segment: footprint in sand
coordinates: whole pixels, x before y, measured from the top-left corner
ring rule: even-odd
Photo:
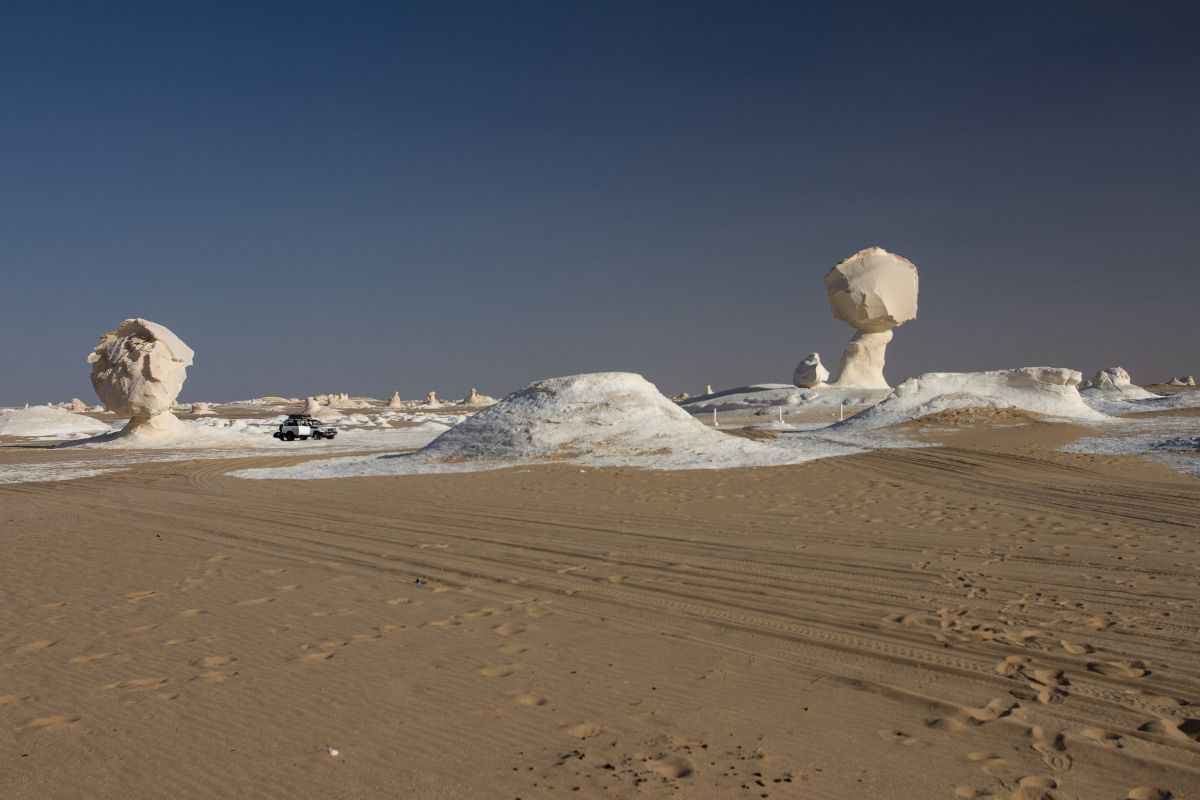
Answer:
[[[508,644],[498,648],[498,651],[507,655],[513,655],[525,652],[527,648],[519,644]]]
[[[399,605],[403,605],[411,603],[410,598],[401,596],[403,597],[397,597],[387,600],[386,604],[394,606]]]
[[[205,684],[215,683],[225,681],[238,675],[238,671],[228,670],[212,670],[201,674],[191,679],[193,681]]]
[[[20,653],[26,653],[35,652],[47,649],[57,644],[57,640],[42,640],[25,644],[14,648],[13,652]]]
[[[286,568],[265,568],[263,569],[256,570],[254,574],[262,576],[276,576],[286,572]]]
[[[1132,679],[1148,676],[1151,672],[1147,663],[1139,660],[1123,660],[1111,662],[1091,662],[1086,665],[1088,671],[1107,676]]]
[[[158,596],[158,592],[154,591],[142,591],[132,593],[126,596],[126,601],[135,604],[149,599]]]
[[[1200,719],[1193,719],[1174,716],[1168,716],[1141,725],[1137,730],[1162,735],[1179,740],[1200,742]]]
[[[587,739],[597,736],[604,731],[600,726],[593,723],[585,722],[581,722],[566,727],[565,730],[568,735],[580,739]]]
[[[507,664],[497,665],[483,667],[478,670],[479,674],[491,678],[503,678],[515,673],[518,669],[517,665]]]
[[[195,659],[190,663],[196,667],[206,669],[212,669],[230,664],[238,661],[235,657],[224,655],[214,655]]]
[[[115,631],[114,633],[133,635],[147,632],[158,627],[158,623],[149,623],[141,625]]]
[[[528,707],[539,707],[548,704],[548,699],[539,695],[528,693],[524,693],[515,696],[515,701],[520,705]],[[2,704],[2,698],[0,698],[0,704]]]
[[[1033,749],[1040,755],[1045,763],[1054,770],[1060,772],[1069,770],[1072,765],[1072,758],[1066,751],[1066,746],[1063,735],[1060,733],[1047,731],[1038,725],[1031,729],[1030,734]]]
[[[203,609],[197,608],[193,608],[179,612],[178,616],[187,619],[196,617],[208,613]]]
[[[70,663],[75,664],[80,664],[93,663],[112,660],[118,657],[119,654],[112,652],[104,652],[106,653],[93,654],[77,656],[70,659]]]
[[[104,688],[109,689],[132,691],[142,691],[156,688],[166,683],[169,680],[165,677],[159,678],[152,677],[148,678],[134,679],[107,684]]]
[[[1091,653],[1095,650],[1092,645],[1085,643],[1074,643],[1064,640],[1060,642],[1061,647],[1067,652],[1074,655],[1083,655]]]
[[[61,714],[36,718],[29,721],[23,726],[22,730],[37,730],[54,731],[66,729],[76,724],[81,720],[81,716],[66,714]]]
[[[1128,791],[1125,796],[1125,800],[1172,800],[1172,794],[1167,790],[1155,787],[1136,787]]]
[[[0,695],[0,706],[15,705],[30,699],[28,695],[10,694]]]
[[[235,605],[240,606],[259,606],[274,602],[275,598],[273,597],[258,597],[260,598],[255,598],[236,601]]]
[[[1123,748],[1122,737],[1114,732],[1104,729],[1088,727],[1081,730],[1080,733],[1085,738],[1103,745],[1118,748]]]
[[[294,658],[293,661],[300,663],[319,663],[327,661],[333,658],[336,653],[328,651],[311,653]]]
[[[506,637],[522,633],[525,629],[525,627],[516,623],[505,623],[493,628],[493,631],[500,636]]]

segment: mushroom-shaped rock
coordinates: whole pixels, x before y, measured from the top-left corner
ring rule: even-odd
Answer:
[[[394,391],[393,394],[389,400],[387,406],[390,408],[399,408],[403,406],[403,403],[398,392],[399,391]]]
[[[819,353],[812,353],[799,363],[794,372],[793,381],[794,385],[801,388],[812,388],[825,386],[830,374],[821,362]]]
[[[711,385],[706,385],[705,390],[705,395],[711,395],[714,393],[713,389]]]
[[[824,278],[833,315],[858,330],[846,347],[835,386],[840,387],[890,389],[883,375],[886,347],[893,335],[892,328],[914,319],[917,313],[918,279],[917,268],[909,261],[876,246],[860,251],[833,267]]]
[[[428,405],[438,405],[439,401],[436,396],[436,391],[430,391],[423,402],[423,404]]]
[[[121,435],[167,436],[180,430],[183,425],[170,412],[186,378],[186,367],[193,363],[194,352],[165,326],[141,318],[125,319],[115,330],[103,335],[87,360],[92,365],[91,380],[94,389],[108,410],[131,419]]]

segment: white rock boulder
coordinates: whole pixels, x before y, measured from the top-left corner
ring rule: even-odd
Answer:
[[[892,329],[917,317],[918,273],[912,262],[877,246],[860,251],[833,267],[824,278],[833,315],[858,330],[843,352],[838,378],[833,385],[841,387],[883,389],[890,388],[883,375],[886,347],[893,337]]]
[[[1091,396],[1117,397],[1128,400],[1149,399],[1157,396],[1133,384],[1129,372],[1123,368],[1118,366],[1106,368],[1100,371],[1089,381],[1080,386],[1086,395]]]
[[[125,319],[116,329],[103,335],[87,360],[92,365],[91,380],[94,389],[106,408],[119,416],[128,416],[131,420],[120,435],[156,438],[177,435],[183,430],[183,424],[170,412],[186,378],[186,367],[193,363],[194,352],[165,326],[141,318]]]
[[[812,388],[825,386],[830,374],[821,362],[819,353],[811,353],[795,368],[793,379],[794,385],[801,388]]]

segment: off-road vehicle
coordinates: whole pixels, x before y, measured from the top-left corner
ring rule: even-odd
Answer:
[[[311,438],[316,440],[323,439],[333,439],[337,433],[337,429],[310,416],[302,414],[291,414],[279,426],[273,436],[281,440],[292,441],[296,439],[305,440]]]

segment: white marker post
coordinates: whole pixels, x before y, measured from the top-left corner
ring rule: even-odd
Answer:
[[[715,427],[719,427],[719,424],[717,420],[717,411],[714,407],[713,412],[713,426]]]
[[[839,402],[839,422],[844,420],[844,409],[845,401],[844,399]]]

